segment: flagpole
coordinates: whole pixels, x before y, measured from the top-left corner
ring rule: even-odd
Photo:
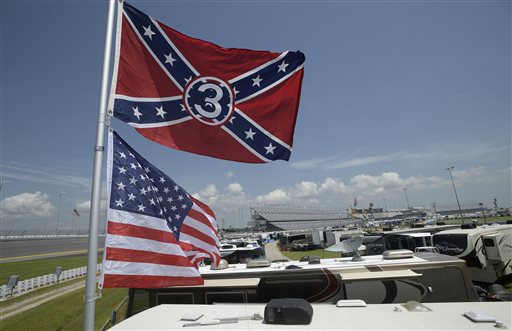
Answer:
[[[91,195],[91,201],[89,227],[88,254],[85,295],[84,330],[94,330],[95,307],[96,291],[96,277],[98,249],[98,231],[101,191],[102,167],[104,148],[105,120],[106,120],[110,61],[111,56],[112,40],[114,22],[115,0],[109,0],[106,35],[105,37],[103,67],[98,120],[96,142],[94,150],[94,162]]]

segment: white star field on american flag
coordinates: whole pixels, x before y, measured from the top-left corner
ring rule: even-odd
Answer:
[[[112,180],[112,188],[110,200],[110,208],[156,217],[165,220],[170,230],[179,240],[179,230],[184,219],[193,204],[188,193],[170,178],[139,155],[118,136],[114,134],[113,147],[114,145]]]

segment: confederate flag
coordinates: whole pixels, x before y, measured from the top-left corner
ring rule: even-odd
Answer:
[[[223,48],[211,43],[189,37],[162,24],[124,2],[119,27],[116,62],[110,108],[115,117],[131,125],[146,138],[175,149],[222,159],[251,163],[262,163],[280,159],[288,160],[291,153],[294,129],[298,111],[305,56],[299,51],[273,52]]]

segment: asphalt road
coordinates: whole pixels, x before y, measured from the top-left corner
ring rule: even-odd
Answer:
[[[60,256],[83,255],[87,255],[88,243],[88,238],[61,238],[57,239],[53,238],[51,239],[34,239],[24,240],[0,241],[0,263],[22,261],[45,258],[51,258]],[[104,237],[100,237],[98,241],[100,250],[101,251],[104,245]]]

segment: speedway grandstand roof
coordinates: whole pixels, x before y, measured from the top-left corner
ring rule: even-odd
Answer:
[[[322,208],[300,207],[277,205],[264,205],[262,206],[251,206],[251,216],[256,226],[286,230],[292,230],[324,227],[335,227],[354,222],[347,218],[347,209],[332,209]]]

